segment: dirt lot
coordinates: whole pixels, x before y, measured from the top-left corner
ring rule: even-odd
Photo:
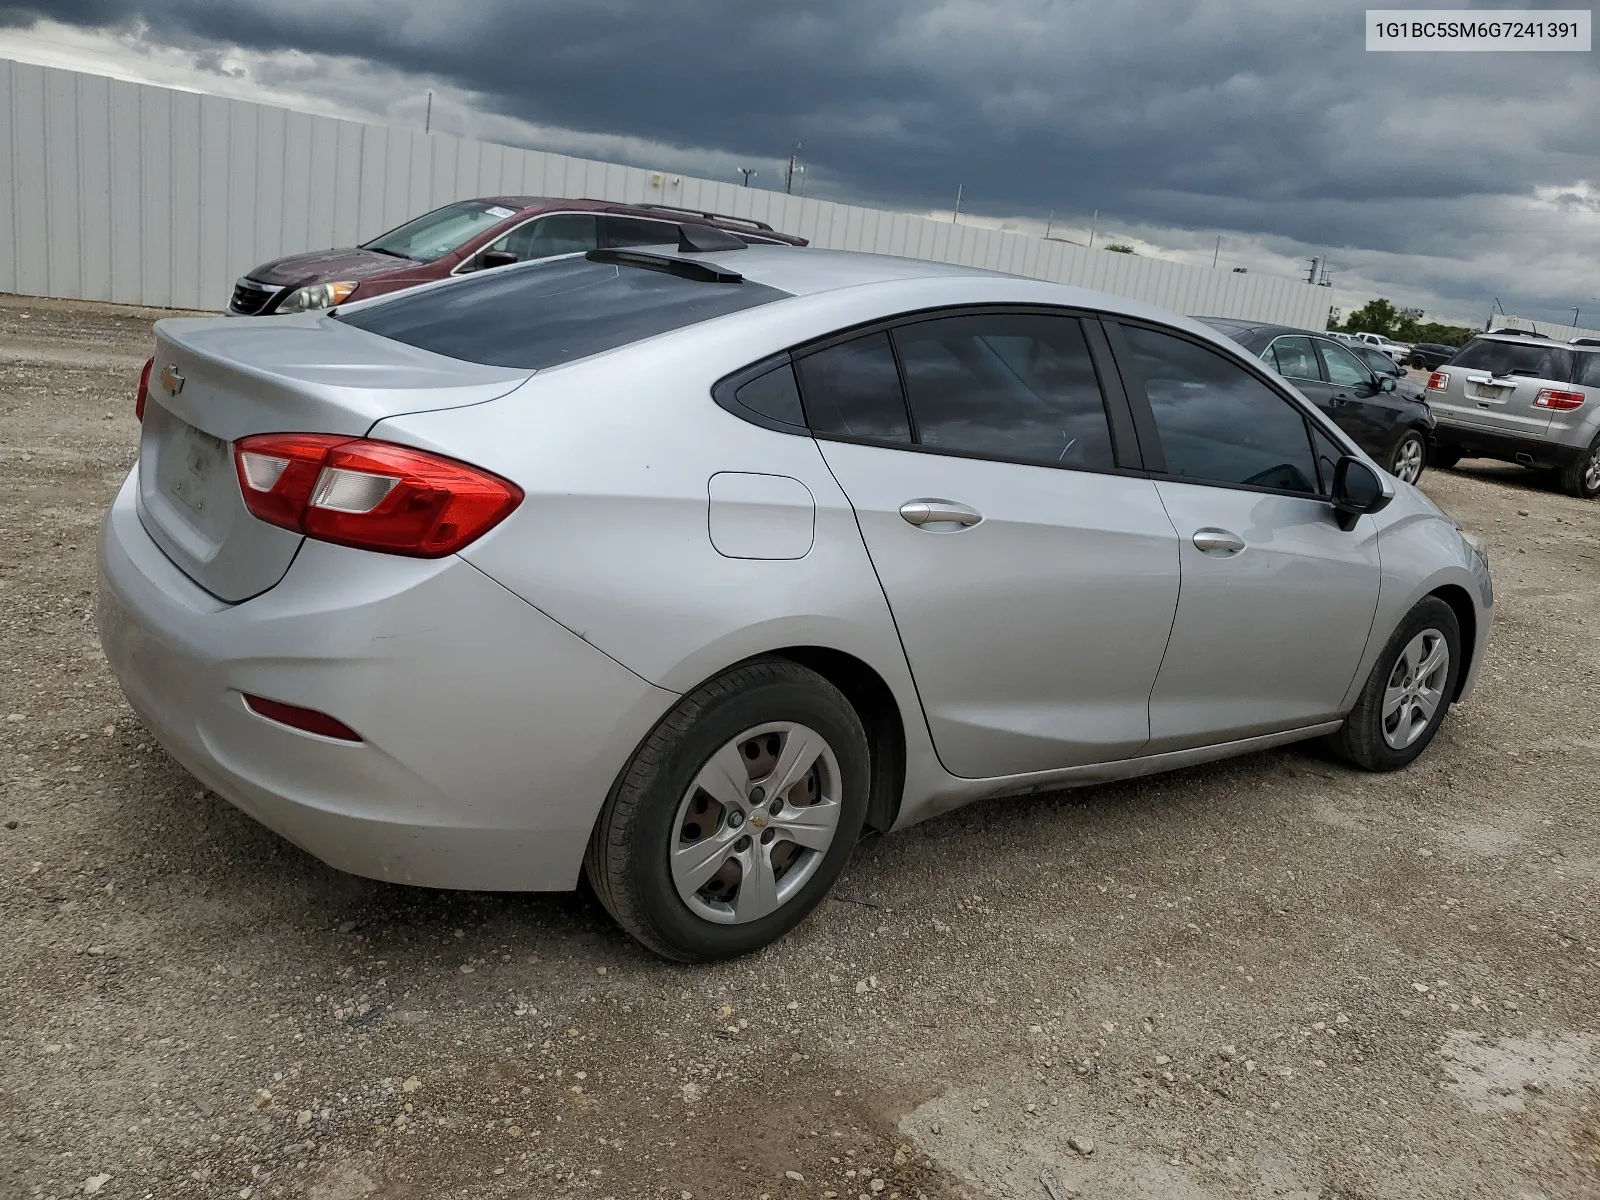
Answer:
[[[1380,779],[1294,749],[1120,786],[981,805],[884,840],[853,863],[836,899],[784,943],[748,960],[703,970],[664,965],[633,947],[588,897],[424,893],[335,874],[206,793],[155,746],[126,708],[98,650],[93,614],[95,527],[135,452],[133,389],[153,314],[0,298],[0,927],[0,1197],[549,1197],[1263,1197],[1600,1197],[1600,553],[1600,509],[1557,495],[1548,479],[1488,463],[1425,477],[1426,489],[1492,544],[1501,601],[1480,692],[1409,772]]]

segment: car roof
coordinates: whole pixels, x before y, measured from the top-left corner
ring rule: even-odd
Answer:
[[[1241,335],[1256,340],[1266,340],[1287,335],[1307,336],[1331,339],[1333,335],[1327,331],[1319,331],[1266,322],[1200,316],[1193,319],[1220,330],[1237,341]]]
[[[650,203],[632,204],[583,198],[574,198],[511,195],[477,197],[473,202],[515,208],[518,216],[528,211],[556,208],[566,211],[608,213],[644,217],[673,222],[685,220],[726,225],[736,229],[747,229],[753,234],[791,239],[793,235],[782,234],[766,222],[733,215]]]

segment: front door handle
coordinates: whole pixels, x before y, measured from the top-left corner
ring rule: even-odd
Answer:
[[[1193,533],[1192,541],[1196,548],[1205,553],[1220,556],[1226,556],[1238,553],[1245,548],[1244,540],[1232,532],[1215,528],[1205,528]]]
[[[1331,402],[1334,407],[1343,406],[1350,398],[1346,393],[1338,393],[1333,396]]]
[[[983,519],[981,513],[969,506],[945,499],[923,498],[906,502],[899,509],[900,515],[909,523],[920,528],[925,528],[954,525],[968,527],[976,525]]]

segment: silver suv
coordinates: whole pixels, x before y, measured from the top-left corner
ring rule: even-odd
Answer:
[[[1563,490],[1587,500],[1600,496],[1600,347],[1575,346],[1540,337],[1488,334],[1477,337],[1430,376],[1426,398],[1437,419],[1432,464],[1447,468],[1463,457],[1487,457],[1560,470]]]

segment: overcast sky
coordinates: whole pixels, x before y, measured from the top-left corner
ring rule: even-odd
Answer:
[[[1497,296],[1506,311],[1544,319],[1600,325],[1600,75],[1593,54],[1383,54],[1364,51],[1364,5],[1333,0],[814,0],[759,4],[700,0],[171,0],[0,0],[0,54],[395,123],[420,123],[427,91],[434,90],[436,129],[737,181],[736,166],[756,167],[755,186],[781,186],[781,166],[795,140],[808,167],[807,194],[918,211],[948,210],[960,184],[972,219],[1037,231],[1053,209],[1058,234],[1081,238],[1098,209],[1097,244],[1110,234],[1153,255],[1209,264],[1220,233],[1223,265],[1302,276],[1312,254],[1328,256],[1336,284],[1329,299],[1345,308],[1380,294],[1442,318],[1480,324]]]

